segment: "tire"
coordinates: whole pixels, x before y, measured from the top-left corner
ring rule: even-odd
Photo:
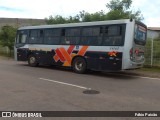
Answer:
[[[28,62],[29,66],[34,67],[38,66],[37,58],[33,55],[30,55],[28,58]]]
[[[82,58],[82,57],[78,57],[74,59],[72,63],[72,67],[74,71],[75,72],[81,74],[86,72],[87,66],[85,59]]]

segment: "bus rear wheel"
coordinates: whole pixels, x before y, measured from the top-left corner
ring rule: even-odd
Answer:
[[[74,71],[75,72],[80,74],[85,73],[87,66],[85,59],[82,58],[82,57],[78,57],[74,59],[72,65],[72,67]]]
[[[33,55],[30,55],[28,58],[28,62],[29,66],[34,67],[38,66],[37,58]]]

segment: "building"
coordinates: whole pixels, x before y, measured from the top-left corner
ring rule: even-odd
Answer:
[[[159,38],[160,36],[160,27],[148,27],[147,33],[147,37],[150,38]]]
[[[4,26],[8,25],[16,27],[28,26],[33,25],[42,25],[46,24],[45,19],[31,19],[17,18],[0,18],[0,28]]]

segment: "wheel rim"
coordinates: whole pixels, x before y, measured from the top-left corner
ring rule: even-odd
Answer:
[[[37,61],[36,60],[35,57],[30,57],[30,63],[33,64]]]
[[[75,68],[79,71],[81,71],[82,70],[84,65],[82,61],[77,61],[75,64]]]

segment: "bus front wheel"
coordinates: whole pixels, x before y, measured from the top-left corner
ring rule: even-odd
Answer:
[[[28,58],[28,62],[29,66],[34,67],[38,66],[37,58],[33,55],[30,55]]]
[[[82,74],[83,73],[85,73],[87,66],[85,59],[82,58],[82,57],[78,57],[74,59],[72,65],[72,69],[73,67],[74,72]]]

